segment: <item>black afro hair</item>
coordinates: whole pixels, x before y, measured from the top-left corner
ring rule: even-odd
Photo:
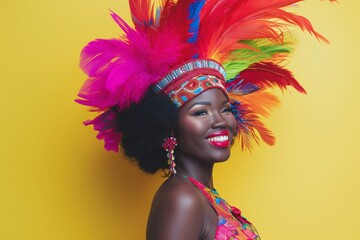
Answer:
[[[168,168],[166,152],[161,146],[165,137],[169,137],[171,133],[176,127],[178,116],[177,110],[170,98],[164,95],[156,93],[151,89],[142,100],[137,104],[133,104],[127,109],[117,113],[116,124],[117,131],[121,132],[121,145],[126,155],[138,164],[139,168],[148,173],[154,174],[159,170],[164,170]]]

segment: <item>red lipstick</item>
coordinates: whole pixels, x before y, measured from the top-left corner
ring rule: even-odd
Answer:
[[[230,145],[230,132],[226,130],[221,131],[215,132],[207,136],[206,139],[212,146],[220,148],[228,148]]]

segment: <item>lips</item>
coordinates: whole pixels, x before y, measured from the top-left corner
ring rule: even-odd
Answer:
[[[219,131],[211,134],[206,137],[206,139],[210,145],[211,145],[218,148],[227,148],[230,146],[230,142],[229,135],[230,137],[230,132],[226,130],[222,131]]]

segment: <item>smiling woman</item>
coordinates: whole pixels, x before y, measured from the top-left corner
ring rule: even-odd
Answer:
[[[159,190],[154,199],[153,206],[149,218],[147,239],[214,239],[215,234],[219,240],[243,236],[252,239],[258,239],[257,235],[249,222],[241,224],[245,219],[232,213],[234,211],[217,193],[213,186],[212,172],[215,163],[226,161],[230,156],[230,147],[237,130],[237,124],[234,116],[231,112],[230,103],[226,93],[219,89],[210,89],[195,97],[180,109],[177,127],[173,134],[178,141],[176,151],[177,173],[168,178]],[[248,231],[246,235],[241,234],[244,230]]]
[[[218,0],[213,1],[195,0],[163,1],[161,6],[155,11],[152,1],[129,0],[134,28],[130,27],[124,20],[112,12],[112,17],[125,34],[121,38],[109,40],[99,39],[89,43],[82,51],[81,68],[90,76],[79,93],[78,103],[92,107],[101,113],[97,118],[84,122],[99,132],[98,138],[104,140],[106,149],[118,152],[120,146],[131,159],[145,172],[152,173],[162,170],[168,177],[155,195],[148,222],[147,239],[165,240],[188,239],[261,239],[252,224],[242,216],[240,210],[229,205],[215,190],[213,182],[213,168],[215,163],[226,161],[230,156],[230,149],[235,137],[239,137],[242,147],[250,149],[251,143],[262,140],[269,145],[274,144],[274,137],[261,120],[278,101],[268,90],[276,86],[282,90],[292,87],[305,94],[305,91],[288,70],[280,65],[292,48],[289,44],[291,35],[285,26],[294,25],[308,31],[322,41],[327,41],[323,36],[316,32],[306,18],[288,12],[282,9],[299,1],[284,0],[273,1],[253,0]]]

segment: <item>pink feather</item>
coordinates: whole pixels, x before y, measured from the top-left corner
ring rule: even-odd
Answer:
[[[139,102],[151,85],[155,84],[164,74],[179,63],[190,57],[189,45],[183,39],[185,34],[174,29],[170,29],[174,34],[168,33],[171,26],[165,25],[160,29],[154,29],[150,26],[137,29],[133,29],[122,19],[112,11],[111,15],[115,21],[125,34],[120,39],[106,40],[96,40],[88,44],[82,51],[80,66],[90,77],[84,85],[78,96],[77,102],[85,105],[92,106],[97,110],[104,110],[106,107],[116,105],[121,109],[127,108],[130,104]],[[189,56],[183,53],[189,51]],[[164,15],[170,19],[172,17]]]
[[[105,144],[105,148],[107,151],[111,151],[118,152],[119,148],[119,144],[121,136],[121,133],[117,132],[116,133],[114,122],[115,124],[116,113],[110,110],[104,112],[92,120],[85,121],[84,124],[85,126],[89,125],[93,125],[94,130],[98,131],[97,138],[100,140],[104,140]]]

